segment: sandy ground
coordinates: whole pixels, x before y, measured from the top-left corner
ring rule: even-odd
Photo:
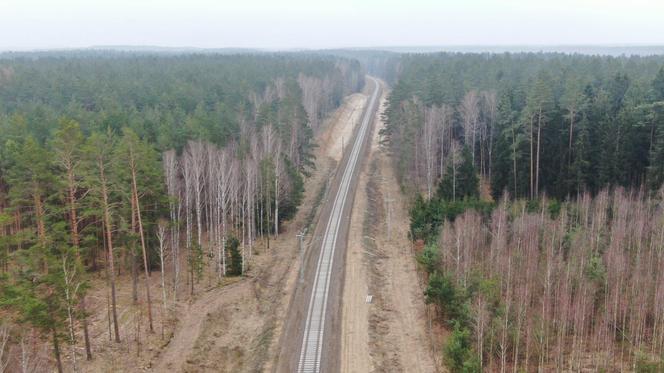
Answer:
[[[346,103],[337,111],[335,121],[336,125],[332,127],[321,136],[320,141],[321,145],[325,143],[324,154],[338,162],[341,158],[343,151],[349,144],[352,137],[355,126],[359,121],[365,104],[367,99],[367,95],[358,93],[346,97]]]
[[[162,318],[160,272],[153,272],[150,279],[153,308],[155,333],[147,334],[147,319],[145,311],[143,279],[139,283],[139,305],[133,305],[131,298],[131,279],[127,272],[117,279],[118,314],[122,344],[109,341],[106,307],[106,285],[101,276],[95,280],[88,301],[94,359],[89,362],[83,361],[84,352],[82,340],[76,347],[78,354],[77,368],[81,372],[131,372],[142,371],[165,372],[246,372],[269,371],[278,351],[277,345],[290,298],[296,284],[299,267],[299,255],[296,234],[304,226],[316,221],[318,204],[317,200],[323,192],[341,157],[342,139],[347,142],[352,136],[353,127],[367,98],[365,94],[354,94],[347,97],[343,105],[329,116],[316,135],[316,169],[305,182],[305,196],[301,207],[293,221],[285,223],[279,237],[270,241],[270,250],[266,249],[265,242],[257,242],[254,256],[248,261],[249,269],[244,277],[227,279],[220,285],[207,279],[202,280],[193,299],[184,298],[174,303],[169,292],[169,316]],[[71,360],[65,356],[67,371],[73,371]],[[185,286],[181,285],[181,294],[187,293]],[[160,335],[164,319],[164,338]]]
[[[372,372],[372,362],[370,358],[369,343],[369,308],[371,304],[367,303],[366,298],[369,293],[367,281],[366,270],[364,263],[363,234],[362,223],[367,206],[367,199],[360,197],[366,189],[366,175],[361,173],[351,219],[346,256],[345,279],[343,294],[341,345],[342,356],[341,361],[341,372]]]
[[[423,289],[418,278],[416,264],[407,235],[408,223],[407,205],[401,193],[386,154],[379,145],[379,132],[383,125],[379,114],[373,135],[371,153],[363,169],[353,211],[347,256],[342,330],[342,372],[436,372],[439,368],[434,359],[427,327],[428,319],[422,294]],[[366,302],[367,294],[373,297],[371,305]],[[381,103],[381,111],[384,107],[385,95]]]

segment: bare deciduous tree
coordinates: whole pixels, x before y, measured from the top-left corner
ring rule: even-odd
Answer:
[[[180,267],[180,257],[179,250],[180,240],[179,236],[180,228],[180,213],[182,205],[181,190],[179,179],[179,164],[175,150],[170,150],[163,153],[163,163],[166,188],[169,197],[170,233],[170,245],[172,254],[171,259],[173,266],[173,297],[177,300],[177,288],[179,279]]]
[[[459,110],[463,121],[464,137],[464,144],[469,146],[472,152],[472,157],[473,163],[475,163],[476,143],[476,138],[478,127],[480,112],[480,96],[476,91],[472,90],[467,92],[461,102]]]
[[[612,368],[633,369],[640,350],[658,356],[664,352],[662,341],[663,297],[661,268],[664,264],[661,245],[664,241],[664,227],[656,222],[664,221],[664,210],[641,192],[626,192],[619,188],[612,192],[602,191],[594,198],[584,195],[566,205],[554,217],[548,212],[546,197],[542,201],[542,208],[528,213],[524,202],[501,202],[488,219],[471,210],[443,225],[439,238],[440,256],[439,271],[452,274],[461,288],[469,287],[471,277],[480,283],[470,300],[470,326],[476,351],[486,369],[504,372],[509,371],[581,370],[591,368],[594,372]],[[489,311],[488,298],[494,283],[501,299],[501,312]],[[493,353],[497,358],[499,367],[493,365]],[[568,213],[567,208],[574,208],[575,214]]]
[[[497,95],[495,91],[482,91],[483,103],[483,110],[485,113],[485,119],[482,128],[483,129],[481,137],[482,147],[483,151],[482,164],[481,170],[484,176],[491,177],[492,163],[493,156],[495,124],[497,116]]]
[[[164,337],[165,322],[167,314],[167,301],[165,281],[165,259],[166,253],[165,249],[166,233],[166,223],[161,220],[158,224],[156,233],[159,244],[160,266],[161,277],[162,297],[162,326],[161,334],[162,340]]]
[[[302,92],[302,102],[308,116],[310,125],[314,129],[319,126],[319,115],[321,111],[321,100],[323,96],[323,82],[314,77],[309,77],[301,73],[298,77],[298,82]]]
[[[10,328],[4,324],[0,324],[0,373],[5,373],[7,367],[9,363],[9,358],[7,355],[8,347],[7,343],[9,339],[10,335]]]
[[[432,196],[432,192],[436,177],[435,173],[436,169],[437,137],[438,127],[440,126],[441,118],[439,117],[440,111],[433,108],[425,108],[424,115],[424,122],[422,134],[423,147],[426,173],[427,197],[429,200]]]

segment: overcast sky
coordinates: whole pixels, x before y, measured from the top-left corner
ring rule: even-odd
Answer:
[[[66,48],[111,45],[186,46],[209,48],[230,47],[263,48],[322,48],[388,46],[490,45],[499,45],[664,44],[664,0],[321,0],[0,0],[0,49],[22,49]]]

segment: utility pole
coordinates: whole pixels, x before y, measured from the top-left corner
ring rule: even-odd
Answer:
[[[303,282],[304,270],[304,250],[303,239],[306,234],[307,228],[305,228],[305,229],[299,232],[296,236],[298,238],[299,246],[300,263],[299,276],[299,282],[301,283]]]

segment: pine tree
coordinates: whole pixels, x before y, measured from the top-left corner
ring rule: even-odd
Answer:
[[[37,241],[42,245],[46,244],[46,223],[47,216],[46,201],[51,195],[54,182],[51,166],[48,161],[50,158],[46,150],[32,136],[28,136],[23,142],[14,142],[10,140],[6,145],[10,156],[10,166],[7,171],[6,179],[10,187],[9,197],[16,207],[20,205],[27,205],[31,208]]]
[[[51,145],[55,154],[55,164],[62,176],[60,179],[64,191],[67,208],[65,210],[69,221],[70,239],[70,243],[76,256],[76,261],[82,263],[81,244],[79,225],[79,190],[82,184],[81,165],[83,158],[84,137],[77,122],[64,119],[60,121],[58,130],[55,133]],[[86,354],[87,360],[92,360],[92,355],[88,327],[85,298],[83,294],[79,305],[82,321]]]
[[[664,66],[662,66],[659,71],[652,84],[654,92],[654,99],[657,101],[664,101]]]
[[[84,152],[87,158],[86,187],[93,192],[93,201],[101,217],[107,250],[107,273],[109,285],[111,289],[111,310],[113,321],[113,329],[115,342],[120,343],[119,325],[117,316],[115,259],[114,244],[114,226],[111,196],[111,185],[117,185],[111,172],[112,168],[111,163],[112,152],[115,145],[114,135],[109,131],[105,133],[94,133],[87,139]]]
[[[573,148],[575,129],[576,131],[575,125],[577,124],[578,118],[585,105],[581,82],[577,79],[566,82],[565,86],[565,90],[561,98],[561,105],[566,111],[565,116],[569,124],[568,129],[568,140],[567,153],[566,157],[568,161],[568,167],[571,165],[573,157]]]
[[[597,181],[592,176],[592,170],[590,169],[592,148],[591,144],[589,124],[588,120],[584,118],[577,124],[578,132],[574,144],[574,151],[573,160],[569,170],[570,177],[568,180],[567,190],[572,195],[578,194],[584,191],[584,187],[593,191]]]
[[[523,153],[522,149],[526,140],[524,136],[522,123],[518,117],[518,112],[513,109],[513,93],[511,90],[503,93],[500,97],[498,105],[498,113],[497,126],[496,130],[498,134],[495,147],[491,184],[493,197],[497,199],[506,191],[510,192],[512,196],[516,198],[520,196],[522,192],[522,184],[524,180],[520,171],[522,164]]]
[[[69,342],[74,343],[73,330],[74,308],[85,290],[85,285],[80,276],[82,268],[73,249],[66,243],[65,234],[60,228],[67,226],[64,222],[58,222],[46,237],[29,248],[16,253],[17,266],[12,269],[11,276],[4,274],[0,279],[0,308],[9,311],[15,322],[36,328],[43,338],[51,339],[58,372],[63,373],[61,341],[69,334]],[[68,322],[70,333],[66,332]]]
[[[655,127],[654,141],[649,156],[649,165],[647,169],[647,178],[648,186],[653,190],[659,189],[664,183],[664,102],[660,102],[653,105],[652,111],[649,116],[649,120],[653,122]]]
[[[148,194],[154,193],[160,189],[157,185],[161,183],[161,176],[156,153],[151,146],[140,140],[137,134],[129,128],[124,128],[122,136],[114,152],[114,157],[122,161],[115,164],[117,172],[122,181],[130,201],[131,211],[132,233],[137,235],[140,240],[141,251],[143,262],[149,330],[153,333],[152,306],[149,283],[150,269],[148,250],[146,246],[146,241],[141,198]]]
[[[454,200],[468,198],[475,198],[479,196],[479,180],[473,162],[471,152],[468,146],[465,146],[461,153],[458,166],[451,164],[449,165],[445,176],[438,185],[437,198],[445,200]]]
[[[226,241],[226,252],[229,256],[229,260],[227,260],[229,267],[227,270],[227,274],[233,276],[238,276],[242,274],[243,263],[242,265],[243,259],[239,249],[240,243],[236,237],[232,236]]]
[[[551,118],[551,113],[555,104],[553,93],[551,88],[552,84],[550,76],[545,73],[540,73],[527,98],[527,106],[525,111],[529,125],[530,147],[530,198],[538,197],[540,188],[540,162],[542,151],[542,130],[549,122]]]

